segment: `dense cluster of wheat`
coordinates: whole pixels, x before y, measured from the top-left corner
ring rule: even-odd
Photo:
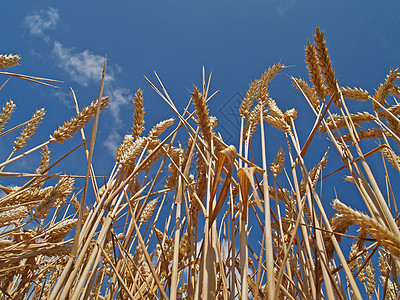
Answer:
[[[132,133],[124,137],[115,154],[115,166],[106,179],[97,179],[91,160],[93,149],[85,138],[84,126],[109,104],[109,98],[100,94],[98,99],[62,125],[43,143],[18,155],[39,126],[45,114],[44,109],[37,110],[29,120],[14,128],[3,131],[16,106],[10,99],[0,113],[0,136],[13,133],[23,127],[9,155],[5,155],[0,164],[0,176],[27,178],[21,186],[0,186],[4,193],[0,201],[0,299],[237,299],[362,299],[363,295],[385,299],[399,299],[400,244],[399,215],[392,185],[394,180],[386,165],[386,160],[400,173],[400,157],[394,152],[400,144],[400,106],[396,101],[400,96],[400,88],[396,83],[400,73],[394,69],[372,95],[360,88],[341,87],[336,77],[323,34],[317,27],[313,43],[308,42],[305,51],[310,83],[300,78],[292,78],[292,83],[303,95],[315,115],[315,121],[305,143],[301,145],[298,137],[296,127],[297,110],[293,109],[283,111],[270,95],[269,83],[286,67],[278,62],[251,83],[239,110],[241,121],[239,146],[227,145],[215,130],[217,121],[208,111],[210,79],[206,79],[204,69],[202,86],[193,88],[190,101],[182,113],[175,105],[158,77],[159,88],[147,79],[152,87],[175,113],[175,117],[159,122],[145,135],[145,109],[143,93],[139,88],[134,98]],[[333,199],[334,215],[325,211],[322,199],[323,170],[329,166],[327,151],[312,169],[306,165],[306,157],[313,147],[320,147],[312,140],[318,135],[326,135],[342,161],[333,165],[334,174],[338,172],[353,184],[368,211],[364,213],[351,208],[351,199]],[[53,143],[63,143],[80,131],[89,168],[86,176],[52,174],[52,169],[59,161],[52,163],[49,146]],[[282,146],[271,163],[266,161],[266,125],[279,129],[286,140],[286,151]],[[40,149],[42,153],[38,168],[32,173],[15,173],[3,171],[8,165]],[[386,186],[380,187],[367,161],[382,155],[381,163],[386,175]],[[348,103],[354,99],[372,104],[368,112],[349,112]],[[20,57],[15,55],[0,55],[0,69],[16,66]],[[0,71],[0,73],[47,85],[46,79]],[[186,133],[187,141],[176,141],[178,133]],[[374,139],[372,151],[362,150],[372,145],[361,140]],[[348,230],[354,225],[359,228],[356,236]],[[91,135],[91,143],[97,134],[95,125]],[[261,145],[260,149],[252,149],[255,140]],[[74,185],[82,185],[86,185],[80,192]]]

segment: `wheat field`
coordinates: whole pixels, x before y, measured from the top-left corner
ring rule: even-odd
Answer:
[[[203,71],[201,84],[192,88],[190,100],[185,107],[176,107],[159,77],[149,80],[149,93],[152,89],[176,112],[171,118],[149,125],[152,130],[144,130],[146,102],[142,89],[137,90],[133,102],[132,126],[116,150],[114,167],[105,177],[96,175],[96,165],[92,165],[100,113],[114,100],[103,95],[106,59],[98,99],[79,111],[76,99],[77,115],[61,124],[42,144],[31,146],[29,141],[45,116],[45,109],[37,109],[29,120],[11,128],[6,125],[18,104],[10,100],[4,103],[0,116],[0,136],[16,136],[9,152],[1,155],[0,176],[24,183],[10,187],[0,186],[3,192],[0,202],[0,299],[364,299],[399,299],[400,244],[399,213],[395,196],[400,166],[399,146],[400,142],[400,87],[396,84],[400,74],[397,69],[388,71],[387,77],[370,92],[358,87],[344,87],[336,77],[323,32],[317,27],[313,40],[305,45],[305,57],[309,78],[289,78],[298,93],[299,111],[293,108],[282,110],[270,94],[270,83],[287,67],[279,61],[251,83],[239,107],[241,126],[237,133],[239,145],[228,145],[217,131],[217,119],[208,113],[215,94],[210,89],[211,75]],[[0,55],[0,75],[14,77],[53,88],[59,81],[3,71],[19,63],[19,55]],[[82,164],[86,165],[86,174],[59,174],[52,170],[60,161],[68,161],[70,154],[83,147]],[[366,209],[363,213],[353,208],[354,199],[339,197],[327,199],[323,192],[340,188],[344,181],[349,182]],[[19,173],[7,171],[8,166],[34,152],[41,152],[35,171]],[[52,146],[57,143],[67,145],[70,138],[82,140],[80,145],[57,160],[53,159]],[[283,142],[272,161],[267,161],[267,151],[275,141],[267,137],[271,127],[280,132]],[[315,118],[306,125],[296,121],[302,110],[312,111]],[[315,165],[308,165],[310,153],[322,153]],[[321,137],[329,142],[329,150],[318,141]],[[377,167],[384,173],[384,181],[375,174]],[[92,132],[85,132],[84,127],[92,121]],[[363,109],[352,111],[354,101]],[[308,137],[300,143],[299,133]],[[331,161],[329,155],[339,159]]]

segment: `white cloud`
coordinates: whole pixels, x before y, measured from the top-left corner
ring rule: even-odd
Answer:
[[[50,39],[44,32],[50,29],[55,29],[56,25],[60,18],[59,16],[58,9],[53,8],[49,8],[46,10],[40,10],[40,12],[36,14],[30,15],[25,17],[24,24],[28,27],[29,31],[32,36],[40,37],[47,41]]]
[[[51,54],[55,61],[56,65],[65,71],[73,81],[84,87],[95,84],[99,86],[101,79],[104,63],[104,56],[94,53],[88,49],[82,51],[78,51],[72,47],[68,47],[56,40],[53,40],[53,46],[51,50]],[[110,110],[115,123],[121,124],[119,115],[122,106],[127,105],[132,97],[131,93],[129,89],[117,86],[116,81],[116,76],[122,72],[122,67],[118,65],[107,66],[105,80],[105,85],[104,89],[106,94],[110,96]],[[24,23],[32,36],[39,37],[49,43],[50,39],[46,34],[47,31],[55,28],[60,18],[58,10],[54,8],[48,8],[37,13],[25,16]],[[61,102],[69,108],[73,107],[73,103],[67,93],[60,92],[55,95],[59,98]]]
[[[122,136],[115,131],[111,131],[108,136],[107,139],[102,143],[113,157],[117,148],[122,141]]]
[[[75,109],[74,101],[72,96],[71,93],[60,91],[62,90],[58,90],[54,92],[53,92],[55,97],[59,99],[63,105],[64,104],[68,109]]]
[[[104,63],[104,56],[94,54],[87,49],[81,52],[75,52],[73,48],[68,48],[59,42],[55,40],[52,53],[56,59],[58,66],[70,75],[71,79],[76,82],[83,86],[87,86],[91,83],[100,82]],[[106,73],[105,81],[110,82],[114,81],[114,76],[112,71]]]
[[[277,8],[277,13],[280,18],[285,17],[289,11],[290,10],[294,7],[296,1],[294,0],[282,0],[284,1],[279,1],[279,4]]]
[[[61,68],[70,76],[72,80],[83,86],[88,86],[91,84],[100,84],[104,61],[104,57],[93,53],[87,49],[80,52],[76,51],[72,48],[65,47],[62,43],[55,41],[52,53],[55,58],[58,65]],[[116,125],[121,123],[119,116],[121,107],[128,104],[132,98],[131,91],[127,88],[120,87],[116,86],[116,75],[122,72],[122,68],[119,66],[115,66],[111,67],[107,66],[105,80],[105,94],[110,95],[110,110]]]
[[[113,89],[106,88],[106,92],[110,97],[110,110],[115,122],[117,123],[121,123],[119,116],[120,111],[121,107],[130,103],[132,98],[131,92],[129,89],[125,88],[118,87]]]

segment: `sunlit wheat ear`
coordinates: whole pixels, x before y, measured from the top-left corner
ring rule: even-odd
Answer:
[[[35,171],[36,174],[44,174],[45,170],[48,168],[50,160],[50,151],[47,145],[45,145],[42,149],[40,165]]]
[[[158,198],[156,198],[147,203],[147,204],[139,220],[140,223],[145,223],[151,218],[153,214],[155,209],[158,202]]]
[[[212,132],[211,122],[210,121],[208,109],[205,97],[205,95],[201,92],[194,85],[194,90],[191,94],[191,95],[193,99],[193,103],[196,109],[196,112],[198,116],[198,124],[205,140],[208,144],[209,145],[211,144]]]
[[[382,151],[382,153],[384,156],[391,164],[394,168],[397,168],[396,163],[397,161],[397,165],[400,165],[400,156],[396,155],[393,151],[392,149],[384,148]]]
[[[389,108],[388,107],[388,111],[389,111],[393,114],[397,116],[400,114],[400,104],[395,104],[397,105],[394,105]]]
[[[325,98],[326,92],[326,87],[323,80],[320,67],[318,61],[317,53],[314,45],[312,44],[308,41],[307,45],[305,48],[306,60],[307,64],[307,68],[309,71],[310,80],[313,84],[313,88],[318,98],[323,99]]]
[[[371,238],[375,239],[380,245],[388,249],[394,256],[400,257],[400,238],[384,227],[374,219],[347,206],[340,202],[339,200],[335,199],[333,203],[333,208],[340,212],[343,218],[348,218],[346,219],[351,220],[358,225],[364,230],[366,230]]]
[[[314,38],[316,44],[315,48],[316,48],[320,66],[329,95],[334,98],[335,105],[340,105],[339,97],[339,93],[337,85],[337,81],[328,52],[328,48],[326,46],[326,42],[324,39],[324,31],[321,32],[317,26]]]
[[[43,219],[47,217],[50,208],[54,206],[61,206],[65,201],[67,197],[72,191],[73,186],[75,182],[73,178],[63,177],[58,182],[48,195],[48,196],[41,201],[38,205],[33,216],[36,218]]]
[[[203,159],[202,155],[204,155],[204,147],[200,145],[199,144],[199,148],[197,151],[196,172],[197,172],[196,193],[200,201],[204,202],[206,196],[207,190],[207,166]],[[199,152],[201,151],[202,153]]]
[[[369,100],[369,93],[366,91],[359,88],[341,87],[340,89],[342,93],[344,98],[354,99],[360,101],[365,101]]]
[[[17,65],[18,65],[18,61],[20,60],[20,56],[19,55],[15,55],[9,54],[7,55],[0,55],[0,69],[13,67]]]
[[[143,93],[141,89],[138,89],[136,93],[135,94],[133,103],[134,103],[133,124],[132,131],[132,135],[135,139],[139,138],[144,130],[144,125],[145,121],[144,120],[144,116],[145,112],[143,104]]]
[[[0,249],[3,249],[12,245],[14,243],[10,240],[0,240]]]
[[[53,143],[57,142],[62,143],[67,140],[71,139],[71,135],[76,134],[78,130],[82,129],[85,125],[89,123],[92,118],[95,117],[96,111],[96,107],[98,102],[97,100],[91,103],[88,107],[84,107],[80,113],[75,117],[72,118],[61,126],[49,137],[49,143]],[[100,109],[103,110],[106,108],[109,103],[109,97],[103,97],[100,102]]]
[[[354,222],[353,221],[348,219],[349,218],[340,218],[340,215],[336,214],[331,218],[330,222],[332,229],[333,233],[339,233],[339,234],[335,236],[339,243],[340,242],[342,237],[343,236],[339,235],[341,233],[346,233],[350,227],[350,226],[354,224]],[[329,259],[332,259],[334,256],[334,245],[333,245],[331,237],[331,233],[325,233],[323,234],[324,238],[325,246],[327,254]]]
[[[304,80],[300,78],[296,78],[292,77],[292,85],[297,89],[298,89],[303,92],[305,96],[309,101],[309,102],[315,110],[319,110],[320,102],[316,93]]]
[[[368,260],[366,267],[366,272],[367,278],[366,285],[368,297],[369,299],[373,299],[372,297],[375,293],[375,286],[376,288],[375,281],[375,270],[372,263],[371,259]]]
[[[165,184],[165,188],[175,188],[177,184],[178,180],[179,172],[178,168],[180,167],[180,162],[182,161],[183,157],[183,150],[179,148],[172,148],[169,152],[169,157],[170,155],[171,162],[168,167],[170,174],[167,179]]]
[[[285,154],[282,148],[283,147],[280,147],[278,152],[271,166],[270,165],[270,170],[274,177],[275,177],[282,172],[283,165],[285,158]]]
[[[274,65],[268,68],[262,75],[259,81],[258,96],[257,98],[260,100],[267,100],[269,83],[277,76],[279,72],[285,68],[285,66],[279,62]]]
[[[249,117],[250,111],[254,101],[257,97],[260,83],[260,80],[256,79],[250,84],[249,88],[246,93],[246,95],[242,101],[241,104],[239,108],[240,117],[243,119],[247,119]]]
[[[38,187],[31,187],[24,189],[23,188],[22,192],[20,187],[13,187],[9,193],[10,199],[5,203],[0,206],[4,207],[5,206],[22,205],[26,206],[28,209],[32,209],[39,202],[48,195],[50,191],[53,187],[47,187],[43,189],[39,189]]]
[[[383,285],[384,287],[386,283],[386,295],[385,299],[395,299],[397,298],[396,293],[396,288],[391,280],[389,275],[390,275],[391,270],[390,269],[390,253],[388,253],[382,249],[379,249],[379,261],[380,277]]]
[[[197,226],[198,220],[198,213],[200,209],[200,204],[196,201],[195,197],[196,197],[194,188],[195,186],[194,175],[190,174],[188,178],[189,186],[192,188],[188,189],[189,199],[189,207],[191,219],[191,226],[187,228],[194,234],[194,230]]]
[[[281,118],[277,118],[270,115],[264,115],[264,121],[268,122],[270,125],[286,133],[290,133],[291,129],[290,127],[285,120],[286,119]]]
[[[357,133],[360,139],[366,139],[379,138],[383,138],[383,134],[387,137],[391,137],[392,135],[388,132],[385,131],[384,133],[381,130],[377,128],[372,128],[374,129],[361,130],[357,131]],[[343,140],[346,141],[352,141],[352,138],[350,134],[346,134],[348,135],[343,135]]]
[[[162,241],[164,240],[164,247],[162,247],[163,251],[157,251],[156,255],[157,255],[165,264],[166,262],[168,267],[168,263],[172,260],[173,256],[173,246],[174,248],[173,240],[158,229],[154,227],[154,232],[159,240]],[[160,264],[163,265],[163,263]],[[161,244],[160,247],[161,249]]]
[[[336,114],[332,114],[326,119],[328,127],[332,130],[337,127],[338,128],[343,128],[347,127],[345,119],[343,116]],[[359,123],[370,122],[374,121],[377,118],[367,112],[360,112],[356,114],[350,114],[350,116],[354,124],[358,125]],[[326,129],[327,130],[325,126],[319,126],[318,131],[322,132],[326,132]]]
[[[353,259],[360,251],[359,246],[357,243],[353,243],[350,250],[349,257],[350,262],[349,263],[350,270],[353,272],[361,265],[361,257],[360,257]]]
[[[0,213],[0,224],[4,224],[14,220],[21,219],[22,219],[27,215],[29,211],[26,206],[21,206],[19,207],[1,212]]]
[[[394,70],[391,70],[387,76],[384,83],[383,84],[381,83],[379,87],[374,96],[374,99],[378,102],[383,106],[388,106],[388,103],[386,102],[386,98],[390,91],[394,86],[399,73],[398,74],[398,69]],[[380,110],[380,106],[379,108],[373,101],[373,106],[375,111]]]
[[[192,157],[190,157],[191,152],[191,150],[193,145],[193,141],[190,137],[188,140],[188,144],[186,148],[183,152],[182,160],[182,164],[183,168],[186,167],[187,162],[188,164],[189,158],[190,158],[190,163],[192,163],[193,162]]]
[[[257,128],[260,123],[260,110],[264,108],[264,105],[260,102],[253,107],[248,117],[248,121],[247,121],[243,131],[243,138],[245,141],[252,138],[253,135]]]
[[[174,123],[174,118],[171,118],[160,122],[153,127],[149,133],[148,137],[153,140],[157,139],[168,127],[173,125]]]
[[[290,125],[292,120],[298,119],[297,118],[297,110],[293,108],[292,109],[288,109],[283,115],[283,118],[288,125]]]
[[[400,98],[400,86],[396,85],[395,84],[392,88],[391,90],[390,88],[390,94],[394,96],[395,97]]]
[[[54,227],[47,230],[46,234],[48,237],[47,241],[52,242],[60,242],[76,225],[78,220],[76,219],[64,219],[55,225]]]
[[[281,110],[278,106],[276,102],[270,97],[269,96],[266,102],[268,106],[269,110],[269,113],[274,117],[278,118],[282,118],[283,116],[283,114]]]
[[[32,116],[32,118],[30,122],[23,128],[21,133],[19,137],[18,136],[15,142],[14,141],[14,146],[13,151],[19,150],[26,146],[26,143],[35,132],[40,124],[45,114],[45,112],[44,108],[41,109],[36,111]]]
[[[126,165],[133,165],[135,162],[136,157],[137,157],[144,148],[146,143],[146,139],[144,138],[139,138],[135,140],[133,136],[131,135],[126,135],[123,141],[119,146],[116,151],[116,160],[119,164]]]
[[[3,108],[1,113],[0,114],[0,132],[3,130],[5,125],[10,118],[16,107],[12,100],[9,100],[5,105]]]

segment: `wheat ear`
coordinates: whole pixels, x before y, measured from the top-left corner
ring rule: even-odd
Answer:
[[[203,93],[198,90],[194,85],[194,90],[191,94],[193,99],[193,103],[196,109],[196,112],[198,116],[198,123],[201,131],[205,140],[210,146],[211,142],[212,134],[212,129],[208,110],[204,92]]]
[[[292,78],[293,84],[293,86],[303,92],[304,94],[310,102],[312,106],[315,110],[318,110],[320,105],[320,102],[316,93],[305,81],[300,78]]]
[[[358,225],[370,235],[374,239],[382,246],[388,249],[391,253],[393,255],[400,257],[400,238],[383,226],[378,222],[370,217],[347,206],[341,202],[336,198],[333,203],[333,208],[340,212],[343,217],[351,220]]]
[[[134,103],[133,124],[132,131],[132,135],[135,139],[139,138],[144,130],[144,117],[145,111],[143,105],[143,93],[141,89],[138,89],[136,93],[135,94],[133,103]]]
[[[387,105],[386,98],[390,91],[394,86],[399,73],[398,74],[398,69],[394,70],[391,70],[387,76],[384,83],[383,84],[381,83],[379,87],[374,96],[375,100],[381,104],[383,107],[383,105]],[[378,110],[379,108],[373,101],[374,110]]]
[[[45,114],[45,111],[43,107],[42,109],[38,110],[33,114],[30,122],[23,128],[21,133],[14,143],[14,147],[13,150],[14,152],[21,149],[26,146],[26,143],[35,132],[40,124]]]
[[[9,100],[3,108],[1,113],[0,114],[0,132],[3,130],[6,123],[10,118],[16,107],[12,100]]]
[[[88,107],[84,107],[80,113],[75,117],[71,118],[70,120],[66,122],[56,130],[54,131],[53,135],[50,135],[49,140],[50,143],[54,143],[57,142],[62,143],[67,140],[71,139],[71,135],[76,134],[78,130],[79,130],[89,123],[92,118],[95,117],[97,104],[98,102],[97,100],[91,103]],[[100,109],[102,110],[106,108],[109,103],[109,97],[103,97],[100,101]]]
[[[242,101],[240,106],[239,109],[240,116],[242,119],[246,119],[249,117],[250,111],[254,101],[254,99],[256,99],[258,92],[260,81],[257,79],[250,84],[249,88],[246,93],[246,95]]]
[[[324,77],[324,81],[328,89],[330,96],[334,98],[334,105],[340,105],[339,99],[339,95],[338,91],[337,82],[330,57],[328,53],[328,49],[326,45],[326,41],[324,39],[324,31],[321,32],[317,26],[314,37],[317,53],[321,70]]]
[[[13,67],[19,64],[18,61],[20,60],[20,56],[18,55],[14,55],[11,54],[7,55],[0,55],[0,69]]]
[[[323,99],[325,98],[326,92],[326,87],[324,84],[323,79],[321,74],[321,70],[318,62],[317,51],[316,53],[315,45],[311,44],[308,40],[307,46],[305,48],[305,52],[307,65],[307,69],[309,70],[310,81],[312,82],[313,86],[313,88],[318,98]]]
[[[359,88],[341,87],[340,89],[342,93],[344,98],[354,99],[356,100],[363,101],[367,101],[369,98],[369,93],[366,91]]]

